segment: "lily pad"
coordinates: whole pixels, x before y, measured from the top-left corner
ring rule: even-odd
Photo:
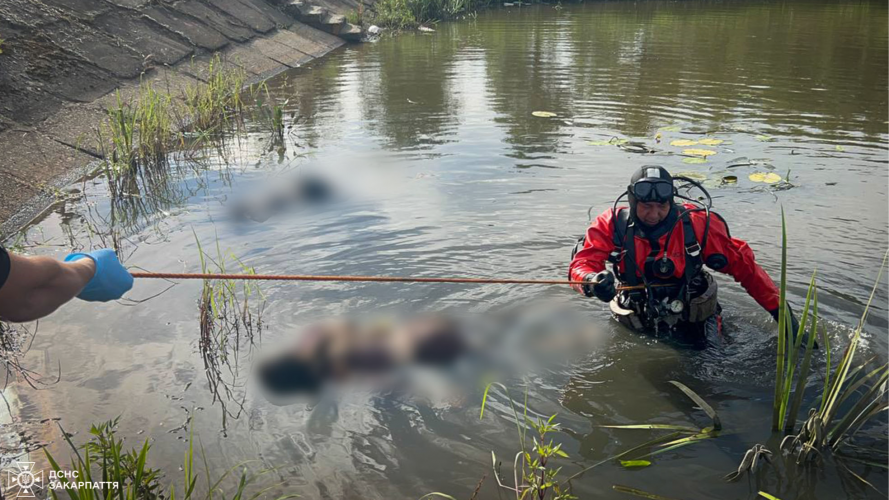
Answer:
[[[840,145],[836,145],[835,148],[836,151],[841,152],[842,152],[846,150]]]
[[[723,143],[724,141],[721,139],[710,138],[706,138],[698,141],[699,144],[709,146],[715,146]]]
[[[663,127],[659,129],[660,131],[667,132],[679,132],[682,128],[678,125],[673,125],[671,126]]]
[[[712,150],[702,149],[685,149],[682,153],[686,155],[706,157],[712,155],[717,154],[717,152]]]
[[[599,146],[614,145],[619,146],[627,143],[629,139],[622,139],[617,137],[613,137],[608,140],[604,140],[588,141],[587,144],[594,146]]]
[[[771,142],[775,141],[775,138],[770,136],[764,135],[758,135],[754,138],[759,141],[762,142]]]
[[[699,144],[699,142],[698,141],[683,139],[679,139],[681,140],[675,140],[670,143],[673,146],[691,146]]]
[[[621,460],[620,463],[623,467],[628,468],[640,468],[650,466],[651,462],[647,460]]]
[[[558,115],[556,113],[545,111],[535,111],[531,114],[536,117],[546,118],[550,118],[555,117]]]
[[[781,176],[775,173],[771,172],[766,173],[762,172],[758,172],[749,175],[749,179],[754,182],[763,182],[768,184],[772,184],[780,182],[782,180]]]
[[[680,177],[685,177],[689,179],[701,182],[707,179],[706,175],[698,172],[687,171],[683,172],[679,172],[674,175]]]
[[[683,163],[690,164],[702,164],[707,163],[707,162],[706,158],[698,157],[689,157],[682,159]]]

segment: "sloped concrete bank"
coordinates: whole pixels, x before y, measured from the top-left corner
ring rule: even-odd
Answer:
[[[255,82],[322,56],[349,41],[359,41],[362,30],[345,22],[345,14],[358,9],[360,0],[324,0],[324,6],[304,0],[0,0],[0,169],[0,236],[10,234],[52,203],[54,187],[63,186],[83,174],[85,168],[102,156],[95,146],[94,131],[119,91],[125,99],[136,94],[141,80],[179,96],[187,84],[201,84],[213,54],[219,53],[227,63],[241,66]],[[372,1],[359,6],[363,9],[373,9]]]

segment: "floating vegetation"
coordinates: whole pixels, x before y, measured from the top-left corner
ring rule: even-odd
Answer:
[[[845,151],[844,147],[840,145],[836,145],[835,148],[836,151],[839,152],[843,152]]]
[[[625,468],[641,468],[649,466],[653,463],[647,460],[620,460],[620,465]]]
[[[640,154],[651,154],[656,152],[656,150],[647,146],[643,143],[639,142],[624,141],[616,145],[619,148],[628,152]]]
[[[697,181],[701,182],[707,179],[706,175],[698,172],[688,171],[679,172],[673,175],[679,177],[685,177]]]
[[[535,111],[531,114],[536,117],[547,118],[557,117],[558,116],[556,113],[545,111]]]
[[[707,159],[706,158],[696,157],[687,157],[682,160],[683,163],[690,164],[703,164],[707,163]]]
[[[594,146],[603,146],[612,145],[619,146],[628,143],[630,140],[626,139],[615,137],[610,138],[612,139],[604,140],[588,141],[587,144]]]
[[[757,135],[756,134],[755,139],[761,142],[774,142],[776,139],[774,137],[766,135]]]
[[[773,172],[756,172],[758,173],[753,173],[748,176],[749,180],[753,182],[770,184],[774,184],[782,181],[783,180],[781,176]]]
[[[682,154],[693,156],[707,157],[713,155],[718,153],[712,150],[704,149],[684,149]]]
[[[699,144],[699,141],[694,140],[680,139],[681,140],[677,140],[671,141],[670,145],[672,146],[676,146],[683,147],[697,145]]]
[[[677,132],[681,131],[681,126],[677,125],[670,125],[672,126],[662,127],[659,130],[662,132]]]
[[[676,500],[671,498],[662,496],[644,491],[636,488],[620,485],[613,485],[612,489],[617,492],[624,493],[651,500]]]
[[[720,139],[710,138],[706,138],[698,141],[698,144],[709,146],[716,146],[721,144],[726,141]]]

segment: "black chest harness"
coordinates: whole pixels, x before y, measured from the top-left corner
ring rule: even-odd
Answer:
[[[647,288],[649,284],[647,269],[643,269],[643,273],[637,273],[636,247],[635,243],[636,229],[635,224],[629,220],[629,208],[617,211],[617,217],[613,218],[613,240],[615,247],[608,257],[608,261],[612,263],[614,274],[624,283],[631,286],[639,285],[639,276],[642,275],[642,282]],[[681,285],[687,289],[687,285],[699,274],[703,267],[702,248],[698,241],[690,218],[689,211],[684,211],[678,217],[682,220],[685,252],[685,266]],[[651,268],[674,269],[674,265],[666,255],[672,233],[668,235],[665,241],[663,258],[656,259],[656,255],[660,250],[657,241],[651,241],[652,251],[647,263]],[[672,280],[672,271],[669,277],[665,276],[660,279],[666,280]],[[620,272],[620,264],[622,260],[624,264],[624,272]],[[675,226],[670,232],[675,231]]]

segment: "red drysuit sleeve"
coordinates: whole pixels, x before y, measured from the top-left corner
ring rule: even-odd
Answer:
[[[582,250],[577,252],[569,266],[569,279],[573,281],[582,281],[589,273],[597,273],[605,270],[605,264],[609,255],[614,249],[612,215],[612,210],[608,209],[596,218],[587,230]],[[574,289],[581,293],[586,294],[580,285],[572,285]]]
[[[727,264],[722,268],[713,270],[731,275],[747,292],[760,305],[768,311],[776,310],[779,305],[779,290],[765,271],[756,263],[753,251],[745,241],[731,237],[724,221],[716,213],[711,213],[709,233],[704,252],[704,260],[715,254],[722,254],[727,258]],[[697,212],[694,225],[699,241],[703,234],[706,217],[703,213]]]

